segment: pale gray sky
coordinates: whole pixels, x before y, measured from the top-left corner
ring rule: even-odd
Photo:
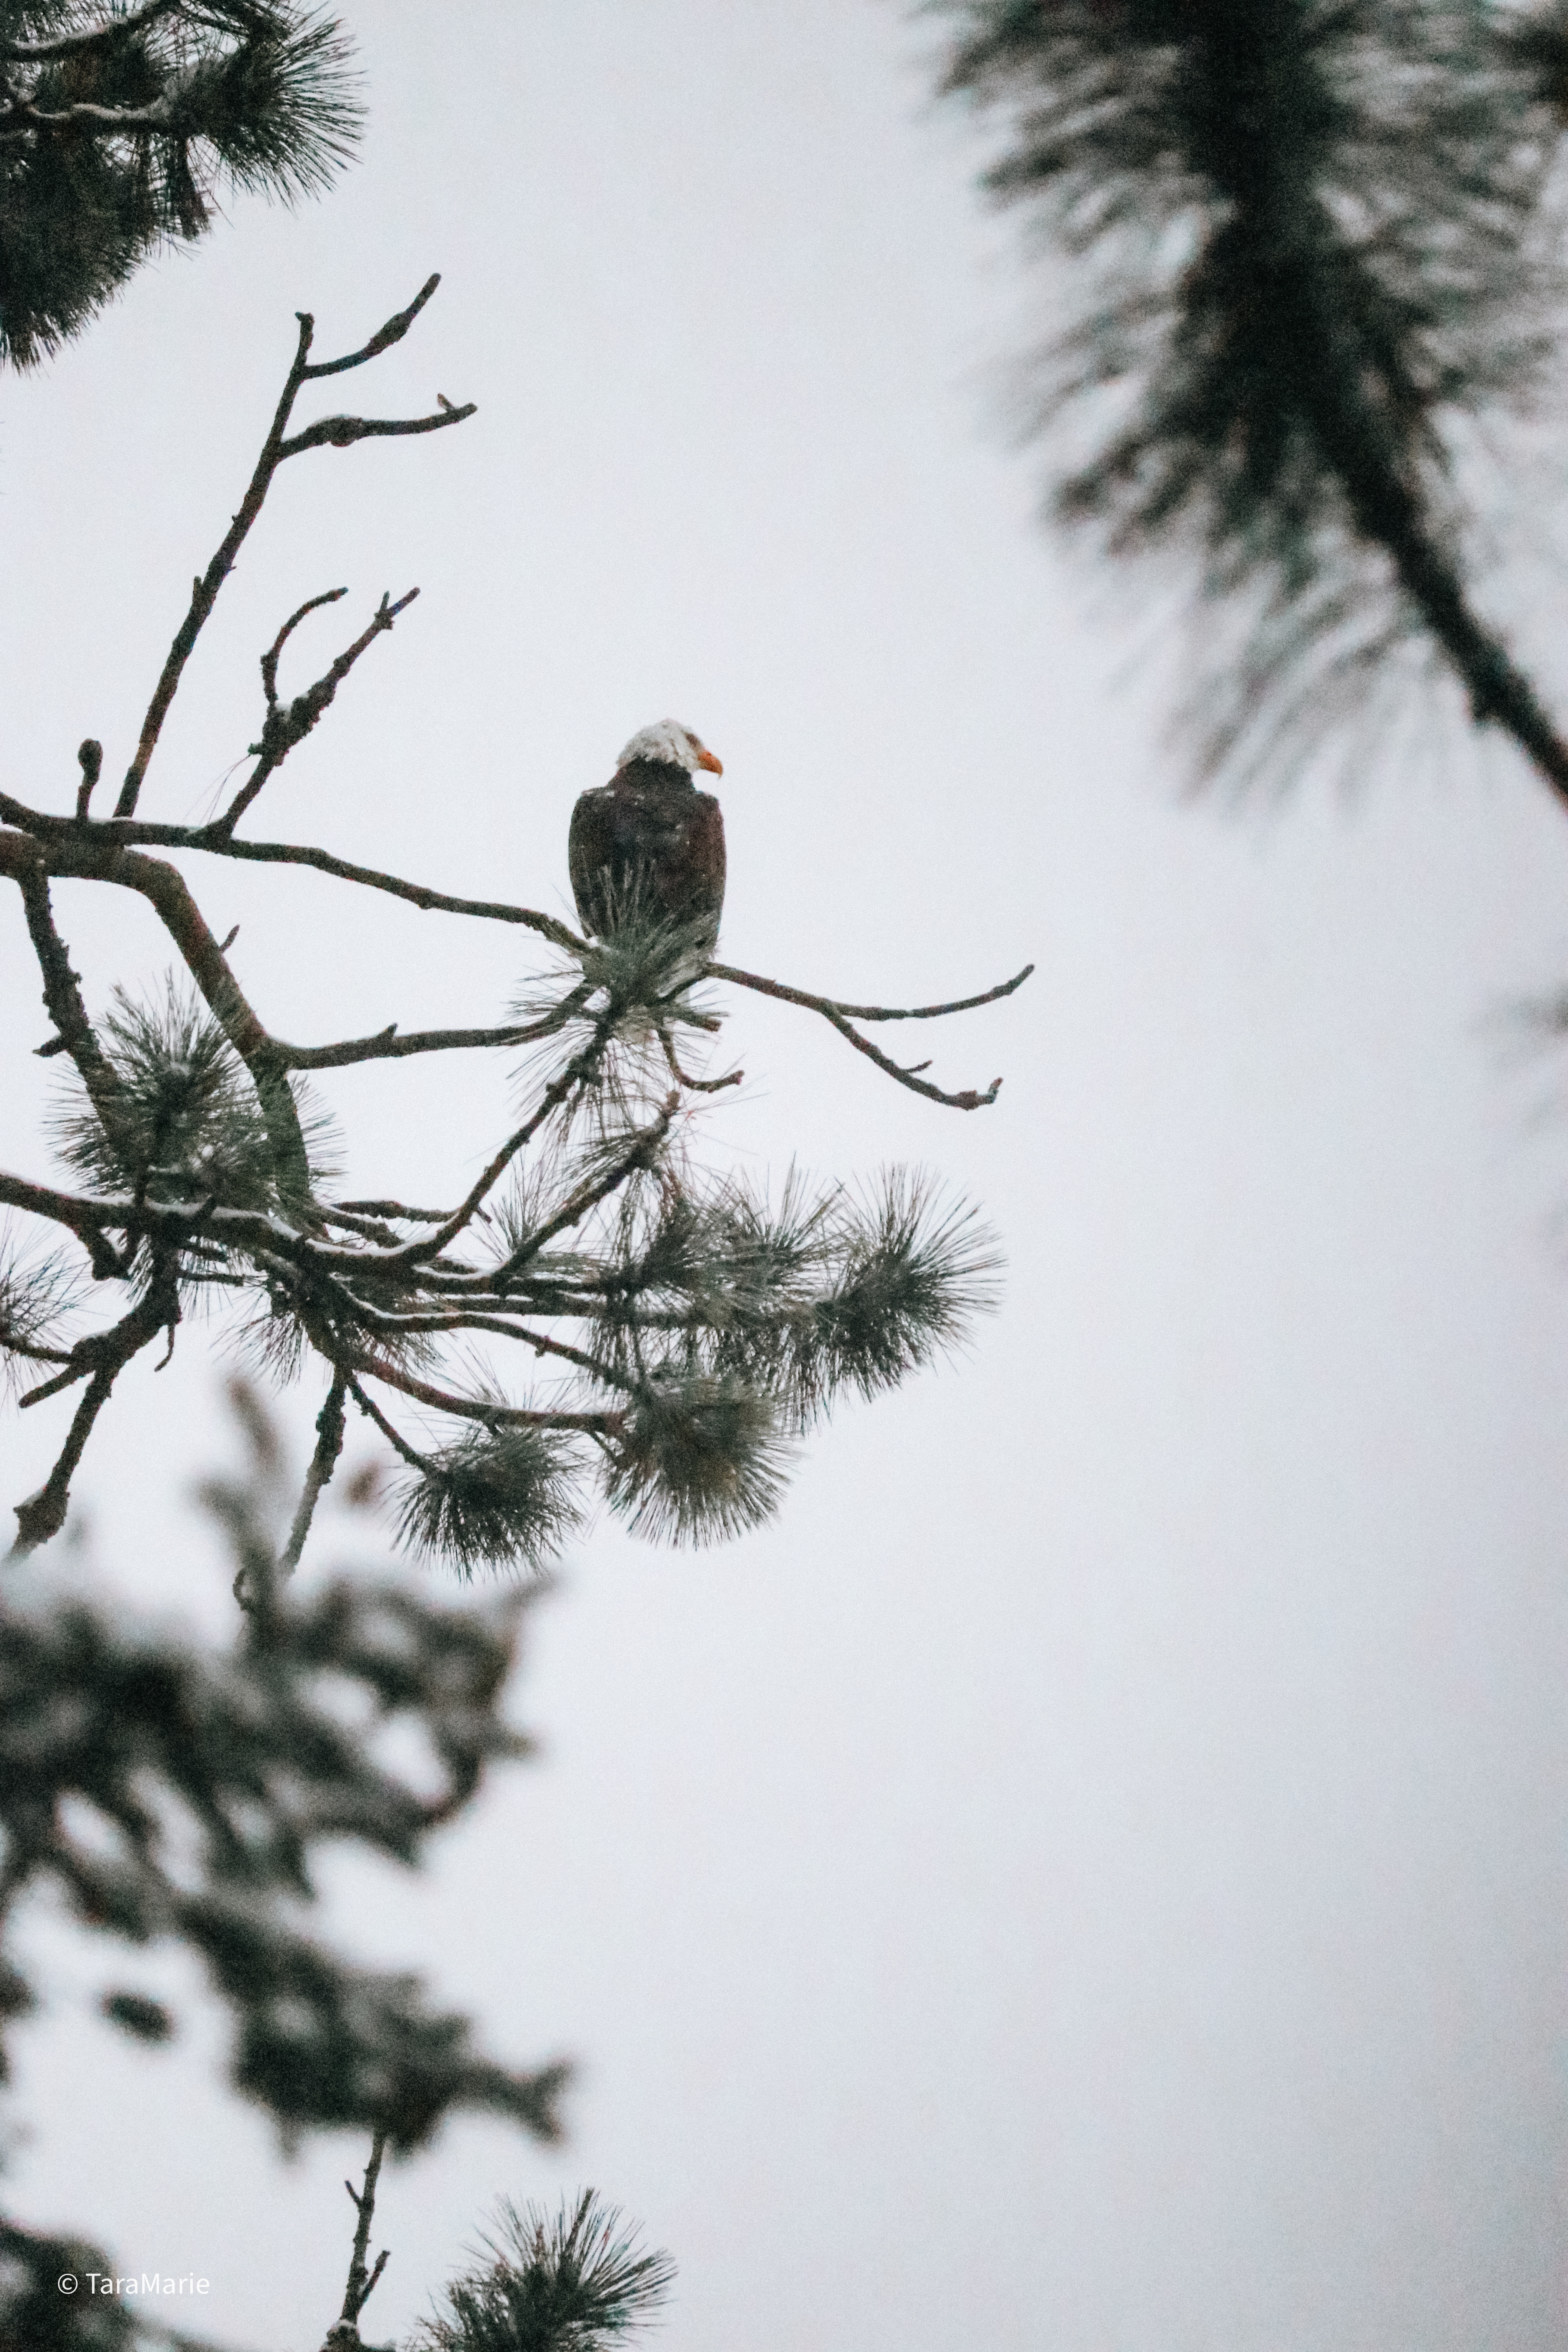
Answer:
[[[305,594],[347,581],[355,613],[417,581],[423,597],[269,792],[267,828],[456,888],[563,905],[566,814],[637,723],[675,710],[724,757],[732,959],[809,987],[920,1003],[1040,964],[1020,998],[934,1037],[940,1076],[1008,1081],[995,1110],[964,1118],[899,1092],[806,1019],[742,1000],[731,1030],[751,1085],[710,1121],[712,1151],[837,1173],[920,1160],[984,1202],[1010,1250],[1007,1305],[966,1361],[823,1433],[773,1528],[718,1553],[661,1554],[600,1526],[539,1618],[520,1710],[545,1744],[416,1886],[342,1874],[337,1924],[365,1952],[419,1966],[514,2059],[578,2054],[569,2145],[551,2155],[470,2122],[387,2182],[377,2230],[394,2254],[366,2327],[402,2332],[491,2201],[595,2183],[679,2260],[670,2351],[1546,2352],[1564,2338],[1564,1858],[1568,1830],[1568,1141],[1561,1069],[1511,1056],[1499,1010],[1568,971],[1568,824],[1505,753],[1411,758],[1346,800],[1318,781],[1281,812],[1183,805],[1155,684],[1127,669],[1129,583],[1067,563],[1033,526],[1034,476],[995,430],[997,373],[1045,302],[973,200],[973,132],[927,106],[919,34],[892,5],[725,0],[345,0],[369,79],[366,154],[329,200],[291,216],[245,203],[195,257],[164,262],[43,376],[0,386],[0,676],[7,788],[64,806],[86,732],[121,766],[185,593],[230,513],[307,306],[325,352],[350,348],[439,267],[437,303],[357,390],[380,413],[476,398],[476,420],[437,440],[323,453],[287,473],[195,664],[148,792],[150,814],[193,813],[256,730],[255,656]],[[20,2104],[36,2129],[7,2185],[26,2219],[92,2227],[131,2266],[210,2274],[197,2325],[262,2352],[309,2352],[342,2294],[351,2143],[279,2165],[264,2126],[216,2088],[211,2032],[149,2055],[96,2026],[66,1984],[21,2041]],[[527,959],[516,937],[354,898],[311,878],[189,866],[271,1025],[298,1039],[493,1016]],[[134,1370],[79,1482],[106,1576],[216,1619],[223,1593],[181,1490],[225,1448],[214,1360],[189,1330],[168,1373]],[[334,1076],[357,1182],[448,1197],[502,1116],[505,1070],[476,1059]],[[61,922],[94,1001],[165,961],[146,910],[62,885]],[[37,1170],[50,1066],[12,1053],[1,1114],[5,1163]],[[5,1500],[26,1493],[64,1432],[68,1400],[5,1426]],[[0,987],[37,997],[15,908],[0,935]],[[319,1556],[368,1545],[336,1521]]]

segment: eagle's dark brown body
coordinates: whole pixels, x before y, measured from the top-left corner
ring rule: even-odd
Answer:
[[[608,785],[582,793],[574,808],[569,836],[569,873],[579,915],[587,932],[604,938],[632,910],[662,914],[682,922],[701,920],[708,931],[707,945],[716,940],[724,896],[726,866],[723,824],[719,802],[697,788],[688,769],[672,761],[637,757],[620,769]]]

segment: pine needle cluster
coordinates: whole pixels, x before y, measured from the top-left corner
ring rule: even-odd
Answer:
[[[26,1365],[36,1361],[61,1361],[68,1316],[83,1287],[76,1273],[59,1253],[40,1253],[16,1239],[10,1218],[0,1219],[0,1384],[14,1392]]]
[[[168,0],[168,5],[124,8],[101,0],[0,0],[0,359],[32,367],[80,331],[142,261],[162,246],[197,239],[209,225],[221,184],[292,200],[322,188],[354,150],[361,119],[347,66],[348,47],[336,23],[289,0]]]
[[[1195,549],[1208,596],[1232,602],[1247,621],[1236,659],[1199,730],[1204,767],[1289,765],[1321,738],[1324,713],[1413,640],[1436,646],[1463,679],[1478,715],[1529,729],[1531,698],[1466,593],[1466,520],[1452,459],[1455,420],[1531,396],[1560,348],[1564,285],[1557,230],[1568,30],[1562,12],[1462,0],[936,0],[955,28],[944,85],[994,112],[1006,127],[986,184],[997,202],[1023,205],[1079,265],[1077,323],[1057,341],[1027,398],[1026,430],[1042,430],[1092,394],[1099,446],[1055,487],[1057,514],[1094,527],[1113,551]]]
[[[447,2287],[438,2311],[417,2330],[410,2352],[603,2352],[657,2313],[668,2296],[675,2267],[666,2253],[643,2251],[621,2215],[587,2190],[573,2207],[551,2215],[502,2201],[496,2224],[483,2242],[489,2260]]]
[[[265,1211],[283,1202],[272,1135],[252,1080],[220,1025],[192,989],[167,978],[161,999],[140,1003],[117,986],[98,1033],[109,1086],[91,1094],[75,1070],[65,1076],[47,1129],[60,1160],[89,1190],[108,1195],[127,1192],[153,1204],[205,1199],[234,1208]],[[333,1140],[331,1124],[298,1079],[284,1081],[304,1136],[310,1188],[328,1183],[337,1172],[327,1157]]]
[[[397,1489],[399,1542],[416,1557],[442,1561],[466,1578],[482,1568],[507,1568],[529,1576],[538,1575],[581,1525],[584,1508],[574,1490],[574,1462],[559,1436],[526,1424],[489,1430],[470,1429],[452,1444],[430,1452]]]
[[[341,1445],[344,1398],[374,1421],[406,1466],[395,1496],[400,1542],[468,1576],[487,1566],[535,1576],[585,1522],[596,1496],[640,1538],[710,1544],[763,1525],[779,1507],[798,1436],[846,1393],[870,1398],[959,1346],[975,1317],[994,1304],[997,1252],[982,1225],[922,1177],[894,1170],[863,1195],[789,1177],[776,1200],[742,1177],[700,1170],[679,1087],[658,1093],[657,1058],[677,1022],[710,1034],[718,1021],[693,993],[692,942],[679,926],[645,925],[593,943],[527,998],[533,1057],[522,1071],[522,1122],[479,1192],[446,1220],[392,1202],[340,1205],[330,1196],[329,1124],[297,1080],[275,1073],[268,1097],[207,1007],[173,984],[149,1004],[119,994],[96,1030],[94,1054],[63,1077],[52,1127],[57,1150],[87,1197],[167,1219],[126,1239],[118,1274],[137,1297],[136,1344],[198,1303],[222,1316],[242,1360],[277,1379],[321,1363],[337,1386],[317,1465],[323,1481]],[[0,1271],[0,1349],[62,1365],[49,1389],[100,1366],[102,1340],[43,1350],[51,1278]],[[549,1369],[549,1385],[520,1399],[473,1352],[509,1340]],[[395,1422],[373,1392],[380,1385],[458,1421],[456,1434],[427,1436]]]

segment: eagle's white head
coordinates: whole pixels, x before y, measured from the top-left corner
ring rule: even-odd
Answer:
[[[690,772],[700,769],[721,775],[721,762],[709,751],[693,730],[671,718],[647,726],[633,736],[619,753],[616,763],[617,772],[634,761],[644,760],[676,765]]]

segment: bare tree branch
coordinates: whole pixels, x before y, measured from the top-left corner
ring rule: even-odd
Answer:
[[[425,434],[460,423],[477,412],[477,404],[470,403],[461,406],[448,405],[430,415],[413,419],[371,419],[337,415],[319,421],[283,442],[279,453],[279,462],[318,446],[348,447],[366,437],[397,436]]]
[[[765,995],[815,1011],[830,1023],[856,1049],[906,1087],[945,1106],[972,1110],[994,1103],[1003,1082],[999,1076],[985,1089],[947,1093],[917,1076],[929,1063],[908,1067],[895,1063],[851,1026],[851,1017],[868,1020],[928,1019],[970,1009],[1006,997],[1022,985],[1035,969],[1031,963],[1010,980],[979,995],[937,1006],[908,1009],[853,1006],[806,992],[726,965],[712,962],[704,967],[709,975],[741,985]]]
[[[363,365],[402,340],[440,285],[440,273],[432,273],[408,306],[385,322],[363,346],[353,352],[332,361],[310,362],[303,370],[302,381],[310,381],[349,371]]]
[[[20,887],[29,933],[44,982],[44,1002],[56,1024],[58,1049],[68,1053],[107,1132],[114,1133],[121,1105],[121,1085],[89,1022],[80,992],[79,977],[69,966],[68,953],[54,922],[45,862],[36,856],[31,863],[20,858],[13,870]]]
[[[291,1575],[299,1564],[319,1498],[331,1476],[344,1441],[343,1400],[347,1378],[341,1370],[335,1373],[325,1402],[317,1419],[318,1441],[306,1477],[289,1535],[277,1565],[280,1575]],[[367,2192],[374,2186],[367,2174]]]
[[[79,748],[78,758],[82,778],[79,790],[76,812],[77,823],[80,825],[88,823],[90,800],[101,772],[102,745],[94,739],[85,739]]]
[[[287,430],[297,395],[306,381],[362,363],[400,339],[440,282],[435,273],[407,310],[388,321],[359,352],[339,362],[310,365],[309,359],[315,324],[310,313],[300,313],[296,352],[252,477],[229,528],[204,573],[195,582],[187,614],[177,631],[146,713],[136,750],[115,805],[116,817],[133,816],[151,759],[184,667],[243,543],[259,514],[279,464],[309,448],[328,444],[342,446],[372,434],[426,432],[463,421],[475,408],[447,406],[433,416],[402,423],[332,417],[289,438]]]
[[[372,1378],[436,1410],[489,1426],[523,1426],[612,1433],[622,1425],[622,1415],[612,1411],[581,1412],[506,1406],[493,1402],[463,1397],[437,1388],[385,1361],[363,1359],[353,1368],[361,1378]]]
[[[400,898],[424,909],[527,927],[569,951],[582,951],[585,942],[564,923],[537,910],[507,903],[458,898],[370,867],[361,866],[312,845],[235,840],[226,835],[220,823],[199,827],[118,820],[86,824],[34,809],[8,794],[0,792],[0,818],[39,841],[68,839],[111,852],[135,845],[163,846],[200,852],[251,862],[295,864]],[[99,878],[114,878],[107,866],[92,869]]]
[[[360,2193],[345,2180],[344,2186],[356,2209],[358,2218],[340,2322],[353,2328],[390,2257],[383,2249],[372,2272],[366,2260],[374,2210],[376,2188],[388,2135],[383,2130],[375,2132]]]
[[[1007,981],[976,995],[935,1005],[914,1008],[894,1008],[857,1004],[819,996],[715,961],[704,967],[709,975],[823,1013],[833,1012],[855,1020],[877,1022],[934,1019],[983,1006],[1013,994],[1033,973],[1036,968],[1031,962]]]
[[[679,1085],[692,1091],[712,1094],[743,1082],[744,1071],[736,1069],[715,1080],[700,1079],[686,1073],[679,1061],[668,1030],[661,1023],[657,1029],[667,1065]]]
[[[336,600],[344,592],[335,591],[313,600],[291,618],[261,662],[268,708],[259,745],[252,747],[258,754],[257,768],[218,821],[218,830],[230,831],[289,752],[313,729],[336,695],[337,688],[376,636],[392,629],[399,614],[419,595],[416,587],[394,604],[385,593],[368,627],[312,686],[286,707],[279,707],[275,685],[277,658],[289,633],[304,613],[317,605]]]
[[[125,1364],[165,1329],[172,1330],[180,1315],[178,1297],[166,1264],[159,1264],[145,1294],[114,1328],[79,1344],[75,1355],[94,1366],[90,1381],[73,1418],[66,1443],[44,1486],[15,1509],[19,1528],[10,1556],[18,1559],[47,1541],[64,1525],[68,1507],[70,1482],[98,1417]]]

